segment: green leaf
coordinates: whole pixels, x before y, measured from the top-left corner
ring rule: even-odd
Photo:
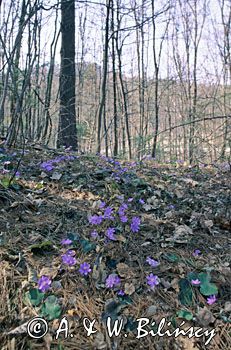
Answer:
[[[12,182],[10,188],[15,189],[13,190],[18,191],[22,189],[22,186],[18,184],[13,182],[13,184]]]
[[[208,282],[204,282],[204,283],[200,285],[200,290],[201,294],[203,294],[205,296],[215,295],[218,294],[218,290],[217,286],[213,283]]]
[[[180,257],[178,255],[171,253],[167,254],[165,254],[163,255],[164,259],[170,262],[178,262],[180,261]]]
[[[41,316],[44,317],[50,321],[56,319],[57,319],[60,317],[61,313],[62,312],[61,307],[58,303],[58,299],[53,295],[50,295],[45,301],[41,309],[40,310]]]
[[[133,302],[132,298],[130,296],[126,295],[122,296],[119,296],[118,298],[121,302],[121,304],[127,305],[131,305]]]
[[[127,318],[127,322],[125,326],[125,332],[134,332],[136,329],[137,331],[138,323],[133,317],[129,316]]]
[[[200,291],[202,295],[207,296],[211,295],[215,295],[218,293],[218,289],[216,285],[215,284],[210,282],[211,278],[210,274],[208,273],[203,273],[205,272],[198,274],[198,278],[201,282],[200,287]]]
[[[36,244],[34,244],[30,246],[29,245],[29,250],[30,249],[32,253],[37,254],[43,254],[45,252],[52,251],[54,249],[53,244],[51,241],[44,241],[44,242]]]
[[[201,282],[202,283],[206,283],[210,282],[211,278],[210,274],[209,274],[205,272],[202,272],[198,274],[198,278]]]
[[[0,184],[5,188],[8,188],[9,187],[10,179],[9,177],[4,177],[0,180]]]
[[[181,309],[182,310],[177,311],[177,317],[185,319],[189,321],[193,319],[193,314],[189,311]]]
[[[30,289],[26,294],[26,297],[33,306],[38,306],[42,301],[44,299],[45,293],[40,292],[38,289],[34,288]]]
[[[86,253],[87,253],[95,249],[96,245],[96,244],[91,242],[88,240],[84,239],[80,239],[80,244],[85,254]]]
[[[180,279],[179,283],[180,291],[178,296],[179,300],[180,301],[182,305],[190,306],[192,305],[193,297],[193,293],[192,288],[190,282],[186,279]]]
[[[127,306],[123,303],[114,299],[105,304],[105,310],[102,314],[102,318],[103,322],[106,322],[109,316],[113,321],[114,321],[118,319],[120,311]]]
[[[80,241],[80,237],[79,234],[70,232],[67,234],[67,238],[71,240],[72,240],[73,244],[76,245],[78,245],[76,244]]]
[[[190,272],[187,276],[188,280],[191,282],[193,280],[199,279],[199,274],[195,272]]]

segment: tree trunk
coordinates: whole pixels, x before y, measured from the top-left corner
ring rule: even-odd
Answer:
[[[98,119],[97,143],[97,152],[100,153],[101,149],[101,131],[103,115],[105,107],[106,93],[107,76],[108,60],[108,56],[109,36],[109,24],[110,10],[110,6],[111,0],[107,0],[106,7],[107,7],[106,16],[105,38],[104,49],[103,71],[103,77],[101,91],[101,99],[99,108]]]
[[[73,150],[78,150],[77,137],[76,116],[75,109],[75,81],[76,77],[75,72],[75,0],[61,0],[61,38],[62,42],[61,47],[61,57],[60,80],[60,104],[59,125],[57,147],[65,146],[66,148],[71,146]]]

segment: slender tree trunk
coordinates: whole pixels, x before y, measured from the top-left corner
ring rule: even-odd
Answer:
[[[57,145],[59,147],[63,146],[67,147],[71,146],[73,150],[78,150],[77,139],[76,114],[75,111],[75,77],[76,79],[75,70],[75,0],[61,0],[61,35],[62,39],[61,50],[61,58],[60,81],[60,108],[59,125]]]
[[[107,0],[106,5],[106,16],[105,37],[104,49],[103,70],[103,76],[101,90],[101,98],[98,115],[98,120],[97,141],[97,152],[100,153],[101,149],[101,130],[103,117],[104,113],[106,97],[107,74],[108,66],[108,57],[109,37],[109,28],[110,12],[111,0]]]
[[[114,125],[114,147],[113,151],[114,157],[117,157],[118,153],[118,124],[117,105],[117,90],[116,79],[117,81],[116,66],[115,47],[115,43],[114,24],[114,0],[112,0],[112,11],[111,22],[112,42],[112,59],[113,79],[113,111],[114,117],[113,115]]]

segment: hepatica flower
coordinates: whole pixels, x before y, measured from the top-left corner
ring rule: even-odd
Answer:
[[[108,228],[106,232],[106,236],[111,240],[115,241],[116,239],[116,237],[114,235],[115,232],[115,228]]]
[[[103,218],[106,219],[113,219],[112,212],[113,214],[113,208],[109,207],[106,207],[105,209]]]
[[[201,253],[202,252],[198,249],[196,249],[195,251],[194,249],[193,256],[195,257],[199,256]]]
[[[63,239],[61,242],[62,245],[71,245],[72,244],[72,240],[68,239]]]
[[[42,162],[40,165],[41,168],[46,171],[52,171],[54,167],[53,166],[51,162]]]
[[[76,252],[73,250],[67,250],[66,255],[73,256],[75,256]]]
[[[98,225],[101,224],[101,223],[103,219],[101,215],[97,216],[99,215],[94,215],[89,218],[89,223],[94,225]]]
[[[152,273],[146,277],[147,283],[151,288],[151,289],[155,289],[153,288],[158,285],[160,281],[159,280],[158,276],[154,275]]]
[[[107,277],[106,282],[106,287],[109,288],[114,288],[112,287],[116,286],[120,285],[121,281],[121,280],[118,275],[114,274],[111,274]]]
[[[212,295],[207,298],[207,303],[210,305],[214,304],[217,300],[216,296],[214,295]]]
[[[119,296],[124,296],[125,294],[126,293],[122,290],[119,290],[117,294]]]
[[[120,217],[120,221],[124,223],[125,223],[129,220],[128,219],[126,215],[121,215]]]
[[[74,251],[68,251],[67,253],[62,255],[62,262],[67,265],[70,266],[74,266],[76,263],[76,259],[74,258],[72,253],[69,253]]]
[[[127,204],[123,203],[120,207],[118,211],[119,216],[123,216],[125,214],[125,210],[128,208]]]
[[[191,284],[197,286],[201,284],[201,281],[198,279],[194,279],[196,280],[191,280]]]
[[[139,199],[139,203],[142,205],[146,203],[145,202],[143,199]]]
[[[84,276],[86,276],[92,271],[89,263],[85,262],[81,264],[79,270],[80,274]]]
[[[147,257],[146,261],[149,265],[153,267],[157,267],[160,263],[159,262],[155,260],[150,257]]]
[[[101,209],[105,207],[106,205],[107,204],[103,201],[101,201],[99,207]]]
[[[52,282],[49,277],[43,275],[38,281],[38,289],[42,292],[46,292],[50,287]]]
[[[135,233],[139,231],[140,227],[140,223],[141,221],[139,217],[133,217],[132,220],[130,227],[132,232]]]
[[[95,239],[99,236],[98,232],[95,230],[91,232],[91,237]]]

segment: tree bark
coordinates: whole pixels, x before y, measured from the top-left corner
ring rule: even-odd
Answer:
[[[70,147],[74,150],[78,150],[76,121],[75,102],[75,83],[76,79],[75,68],[75,0],[61,0],[61,53],[60,83],[60,101],[59,124],[57,147],[65,146],[66,147]]]

